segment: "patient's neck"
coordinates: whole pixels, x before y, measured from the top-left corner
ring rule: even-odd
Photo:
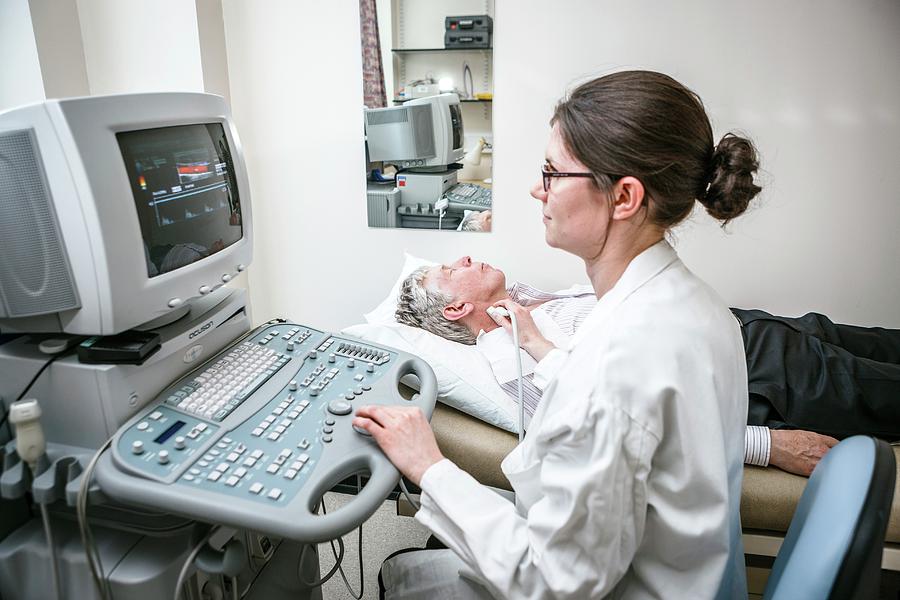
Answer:
[[[500,327],[486,312],[487,308],[495,304],[497,301],[510,299],[509,295],[505,293],[488,302],[474,302],[475,309],[460,320],[476,337],[482,331],[489,332]],[[526,307],[531,312],[537,305]]]

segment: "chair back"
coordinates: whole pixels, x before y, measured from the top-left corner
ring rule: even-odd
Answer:
[[[773,566],[764,595],[767,600],[823,600],[831,598],[877,598],[883,547],[897,475],[893,451],[887,443],[868,436],[855,436],[844,440],[830,450],[815,469],[802,495],[783,543]]]

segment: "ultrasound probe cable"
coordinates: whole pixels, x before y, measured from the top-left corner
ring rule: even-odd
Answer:
[[[511,320],[512,332],[518,374],[517,385],[519,416],[518,414],[518,436],[520,444],[524,438],[524,405],[523,382],[523,370],[521,356],[521,351],[519,345],[519,338],[517,320],[514,313],[501,306],[492,306],[487,309],[488,314],[497,324],[502,326],[502,318],[507,317]]]

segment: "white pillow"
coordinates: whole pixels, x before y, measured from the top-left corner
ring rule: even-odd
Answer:
[[[515,402],[504,392],[497,382],[489,362],[475,347],[449,341],[424,330],[397,323],[389,324],[361,324],[345,328],[343,333],[419,356],[431,366],[437,379],[438,400],[463,412],[502,429],[512,432],[517,431],[517,410]]]
[[[438,263],[413,256],[405,252],[404,254],[405,260],[400,272],[399,276],[392,287],[386,298],[379,303],[372,311],[363,315],[367,323],[374,324],[396,324],[395,312],[399,297],[399,293],[402,283],[408,275],[418,268],[424,266],[432,266]]]
[[[364,316],[368,324],[355,325],[344,329],[343,333],[388,346],[419,356],[430,364],[436,375],[439,400],[459,410],[505,430],[513,432],[517,431],[517,409],[515,403],[497,383],[489,361],[473,346],[450,341],[424,330],[397,323],[394,315],[402,281],[413,271],[422,266],[430,266],[438,263],[405,253],[405,262],[398,277],[387,296],[378,306]]]

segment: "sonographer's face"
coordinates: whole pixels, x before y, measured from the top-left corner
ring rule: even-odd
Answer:
[[[501,270],[497,269],[486,263],[473,261],[470,256],[464,256],[451,264],[432,267],[425,278],[425,285],[435,285],[442,292],[451,296],[456,300],[468,302],[491,302],[499,295],[505,295],[505,275]]]
[[[558,177],[548,179],[549,188],[545,191],[543,178],[539,179],[531,190],[531,195],[541,202],[542,216],[545,229],[545,240],[549,246],[562,249],[583,258],[592,256],[592,252],[599,252],[606,237],[606,230],[609,220],[609,202],[590,177]],[[558,125],[553,125],[546,152],[545,170],[567,173],[588,173],[589,169],[569,153],[564,143]]]

